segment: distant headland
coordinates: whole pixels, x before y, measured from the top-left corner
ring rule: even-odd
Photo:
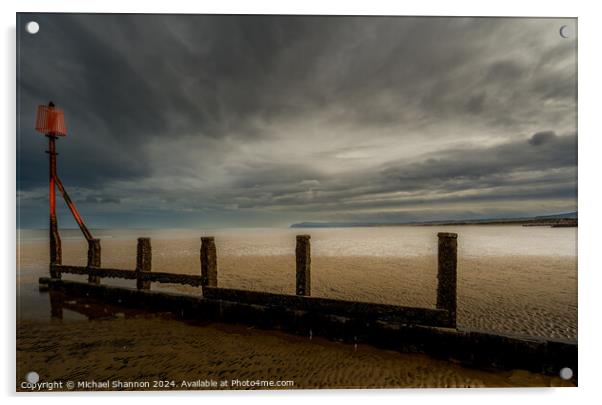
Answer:
[[[396,222],[387,223],[369,222],[303,222],[290,225],[290,228],[324,228],[347,227],[373,227],[396,226],[406,225],[427,226],[466,225],[508,225],[539,226],[562,227],[578,227],[578,216],[576,210],[575,212],[547,215],[529,217],[509,218],[490,218],[470,219],[448,220],[420,221]]]

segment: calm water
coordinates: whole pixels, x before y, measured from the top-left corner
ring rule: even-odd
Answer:
[[[577,257],[577,228],[526,227],[513,225],[504,226],[416,226],[353,228],[303,229],[250,228],[232,229],[213,229],[185,230],[179,229],[147,230],[93,230],[94,236],[103,240],[133,240],[142,236],[165,240],[184,240],[197,239],[201,236],[215,236],[220,255],[237,256],[255,256],[286,255],[294,253],[296,234],[310,234],[312,238],[312,255],[321,256],[361,256],[400,257],[430,255],[436,252],[437,232],[456,232],[459,236],[458,243],[459,255],[466,257],[500,256],[554,256]],[[20,243],[26,243],[47,241],[47,230],[20,230],[18,237]],[[61,230],[62,241],[83,240],[79,230]]]

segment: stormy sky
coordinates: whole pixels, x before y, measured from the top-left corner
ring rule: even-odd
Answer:
[[[540,215],[576,211],[577,137],[576,39],[558,35],[563,24],[576,33],[575,19],[149,15],[22,14],[18,15],[17,188],[21,228],[41,228],[47,225],[48,167],[45,138],[33,130],[36,106],[52,100],[64,110],[69,136],[58,140],[58,173],[90,227],[174,227],[283,226],[302,221],[397,222],[423,220]],[[61,202],[59,224],[65,227],[75,226]],[[25,33],[24,24],[35,19],[41,26],[36,36]]]

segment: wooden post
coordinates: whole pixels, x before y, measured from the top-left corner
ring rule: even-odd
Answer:
[[[217,258],[216,247],[214,237],[201,237],[201,245],[200,254],[202,285],[207,286],[217,287]]]
[[[311,292],[311,276],[310,278],[311,262],[310,235],[296,235],[296,295],[305,296],[310,296]]]
[[[49,293],[51,312],[51,318],[63,319],[64,292],[56,289],[50,288]]]
[[[140,276],[142,272],[150,272],[152,268],[152,258],[151,243],[150,238],[138,238],[137,251],[136,271],[138,274],[137,285],[137,289],[150,289],[151,285],[151,282],[142,280]]]
[[[438,271],[437,302],[436,307],[439,309],[444,309],[449,311],[453,323],[452,327],[456,327],[457,291],[457,233],[438,233]]]
[[[101,250],[100,239],[89,239],[88,242],[88,259],[87,266],[90,270],[90,268],[101,268]],[[88,280],[89,283],[100,284],[100,277],[98,276],[89,275]]]

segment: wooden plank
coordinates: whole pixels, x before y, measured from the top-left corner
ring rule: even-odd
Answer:
[[[83,275],[89,275],[96,276],[102,278],[112,278],[135,279],[137,278],[135,271],[131,270],[127,270],[106,268],[89,268],[85,266],[57,265],[56,264],[55,268],[62,273],[76,274]]]
[[[51,264],[51,269],[52,269],[60,273],[78,274],[87,275],[88,275],[88,268],[84,266],[58,265],[60,264]]]
[[[349,301],[336,299],[280,294],[203,286],[203,297],[210,299],[257,305],[274,306],[303,311],[307,311],[332,315],[358,318],[366,322],[385,321],[400,323],[408,323],[435,326],[448,327],[454,323],[447,310],[398,306],[394,305]]]
[[[245,304],[271,306],[277,306],[289,309],[328,314],[335,316],[352,316],[365,322],[386,321],[399,323],[447,327],[454,327],[454,320],[448,310],[410,307],[314,297],[259,292],[203,286],[203,296],[209,299],[221,300]],[[132,270],[97,268],[90,268],[83,266],[55,265],[56,270],[63,273],[90,275],[105,278],[139,279],[144,281],[201,286],[203,281],[202,276],[157,272],[146,272],[138,273]]]
[[[150,272],[148,273],[142,273],[141,276],[142,280],[163,283],[185,284],[193,286],[202,286],[202,277],[198,275],[177,274],[164,272]]]
[[[333,299],[292,295],[204,286],[202,295],[207,298],[256,305],[269,305],[304,311],[327,313],[336,316],[351,316],[370,322],[381,320],[404,323],[446,327],[454,327],[454,321],[448,310],[440,309],[420,308]],[[149,281],[161,283],[184,284],[195,286],[202,286],[202,277],[188,274],[179,274],[160,272],[144,272],[140,274],[132,270],[93,268],[81,266],[55,265],[56,270],[63,273],[92,275],[103,278],[121,278],[134,280],[141,276],[144,281]]]
[[[105,268],[89,268],[85,266],[55,265],[54,267],[62,273],[96,276],[102,278],[112,278],[135,279],[139,278],[144,281],[164,283],[183,284],[194,286],[200,286],[202,283],[202,278],[198,275],[179,274],[163,272],[143,272],[139,275],[133,270],[129,270]]]

